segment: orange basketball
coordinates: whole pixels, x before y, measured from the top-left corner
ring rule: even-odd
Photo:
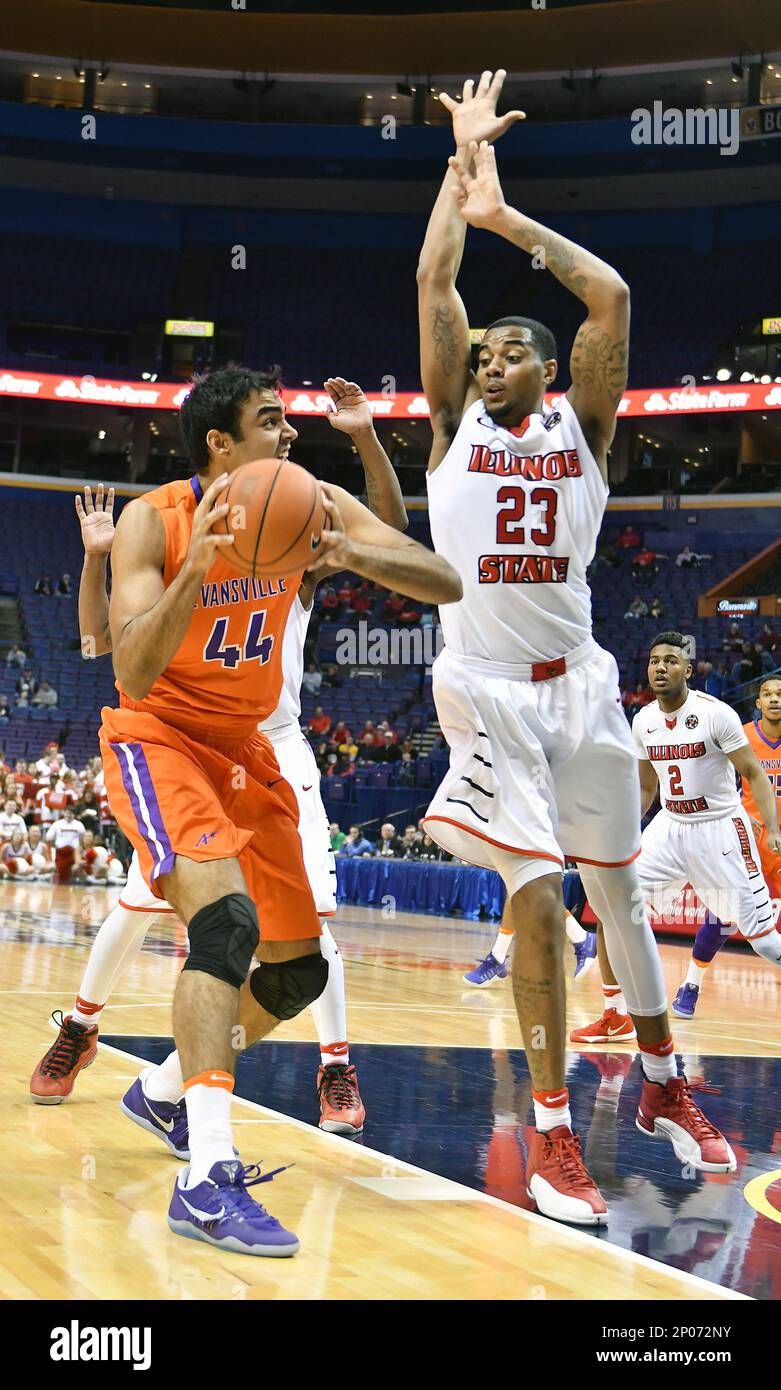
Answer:
[[[227,564],[241,572],[256,577],[285,577],[312,566],[321,549],[322,537],[329,524],[319,484],[309,472],[288,460],[273,458],[243,464],[232,474],[226,488],[217,498],[215,505],[229,504],[230,509],[223,521],[216,525],[215,530],[236,536],[234,545],[220,552]]]

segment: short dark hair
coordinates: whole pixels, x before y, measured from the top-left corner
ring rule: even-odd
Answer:
[[[687,639],[679,632],[670,630],[660,633],[652,642],[650,646],[649,651],[660,645],[668,645],[680,648],[688,660],[690,655],[687,649]]]
[[[558,359],[558,350],[554,335],[545,325],[536,320],[521,316],[507,316],[493,322],[485,330],[486,334],[495,328],[506,326],[517,326],[528,330],[535,347],[541,360]]]
[[[761,680],[757,689],[757,697],[761,693],[764,686],[769,683],[776,681],[781,682],[781,674],[775,673],[777,674],[766,674]]]
[[[256,370],[234,363],[194,376],[192,387],[180,410],[180,428],[188,455],[196,468],[206,468],[209,462],[209,452],[205,437],[211,429],[222,431],[240,440],[239,419],[240,411],[252,392],[265,390],[278,391],[281,377],[281,367],[274,365],[265,370]]]

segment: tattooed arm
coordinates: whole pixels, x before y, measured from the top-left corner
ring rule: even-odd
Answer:
[[[489,229],[543,261],[546,269],[585,304],[588,314],[575,337],[570,360],[572,384],[567,394],[605,479],[607,451],[615,433],[615,414],[627,382],[629,314],[629,289],[616,271],[601,259],[571,241],[505,204],[492,146],[471,144],[465,158],[474,164],[474,175],[458,172],[451,161],[451,171],[457,180],[460,217],[471,225]]]

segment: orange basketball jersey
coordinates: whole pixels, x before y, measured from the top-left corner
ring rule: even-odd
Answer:
[[[238,742],[253,735],[259,723],[274,712],[282,690],[282,644],[288,615],[301,581],[301,573],[282,579],[254,578],[236,573],[219,553],[202,582],[187,632],[174,657],[141,704],[132,701],[117,682],[121,707],[147,712],[176,727]],[[141,501],[157,509],[165,527],[166,545],[164,583],[168,588],[182,568],[189,547],[195,510],[202,497],[201,483],[197,477],[173,482],[143,495]]]
[[[777,797],[781,798],[781,740],[772,743],[762,732],[757,722],[752,721],[743,726],[751,747],[759,762],[768,776]],[[741,778],[741,792],[743,805],[750,817],[757,821],[761,820],[750,785],[745,778]]]

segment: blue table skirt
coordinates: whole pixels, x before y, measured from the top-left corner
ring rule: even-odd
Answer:
[[[496,921],[501,917],[505,898],[504,886],[497,872],[473,866],[439,863],[336,856],[338,902],[412,912],[453,915],[457,912],[470,920],[478,920],[482,915]],[[574,900],[579,889],[578,875],[567,873],[565,877],[565,901]]]

